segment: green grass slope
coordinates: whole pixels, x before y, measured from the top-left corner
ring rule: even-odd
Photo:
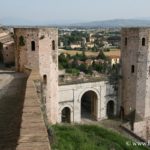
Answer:
[[[133,142],[125,137],[110,130],[105,129],[95,125],[55,125],[50,127],[53,132],[53,141],[51,145],[52,149],[53,150],[147,150],[149,149],[143,146],[134,146],[134,142]]]

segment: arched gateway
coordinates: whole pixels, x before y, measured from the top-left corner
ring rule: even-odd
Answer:
[[[89,91],[87,91],[82,95],[81,100],[81,118],[85,118],[92,119],[96,120],[97,118],[97,109],[98,97],[96,93],[97,92],[95,92],[91,90]]]

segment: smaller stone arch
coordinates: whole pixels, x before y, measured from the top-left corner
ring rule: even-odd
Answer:
[[[64,108],[69,108],[70,110],[70,122],[69,123],[73,122],[73,109],[72,105],[68,104],[63,104],[65,105],[62,104],[59,109],[59,117],[58,122],[61,123],[62,121],[62,112]]]
[[[108,118],[112,118],[115,114],[115,102],[112,100],[111,100],[107,102],[107,105],[106,110],[107,116]]]
[[[64,123],[71,123],[71,109],[68,107],[64,107],[61,112],[61,122]]]

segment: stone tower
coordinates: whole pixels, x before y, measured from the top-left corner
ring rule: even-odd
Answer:
[[[121,100],[125,115],[128,115],[135,110],[136,114],[136,117],[143,119],[150,117],[150,28],[123,28],[121,33],[122,35],[122,46],[121,51],[122,49],[121,58],[122,77],[121,90]]]
[[[45,83],[46,84],[45,97],[46,108],[48,120],[51,123],[56,123],[58,120],[58,31],[57,29],[49,28],[15,28],[14,31],[15,41],[16,53],[15,51],[16,70],[20,72],[22,72],[27,68],[32,69],[32,71],[39,73],[41,77]]]

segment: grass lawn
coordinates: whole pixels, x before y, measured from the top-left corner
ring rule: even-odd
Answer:
[[[116,133],[110,130],[107,130],[98,126],[94,125],[53,125],[55,126],[50,126],[50,127],[53,132],[53,141],[51,144],[52,150],[147,150],[149,149],[142,146],[133,146],[132,142],[128,139],[123,136]]]

